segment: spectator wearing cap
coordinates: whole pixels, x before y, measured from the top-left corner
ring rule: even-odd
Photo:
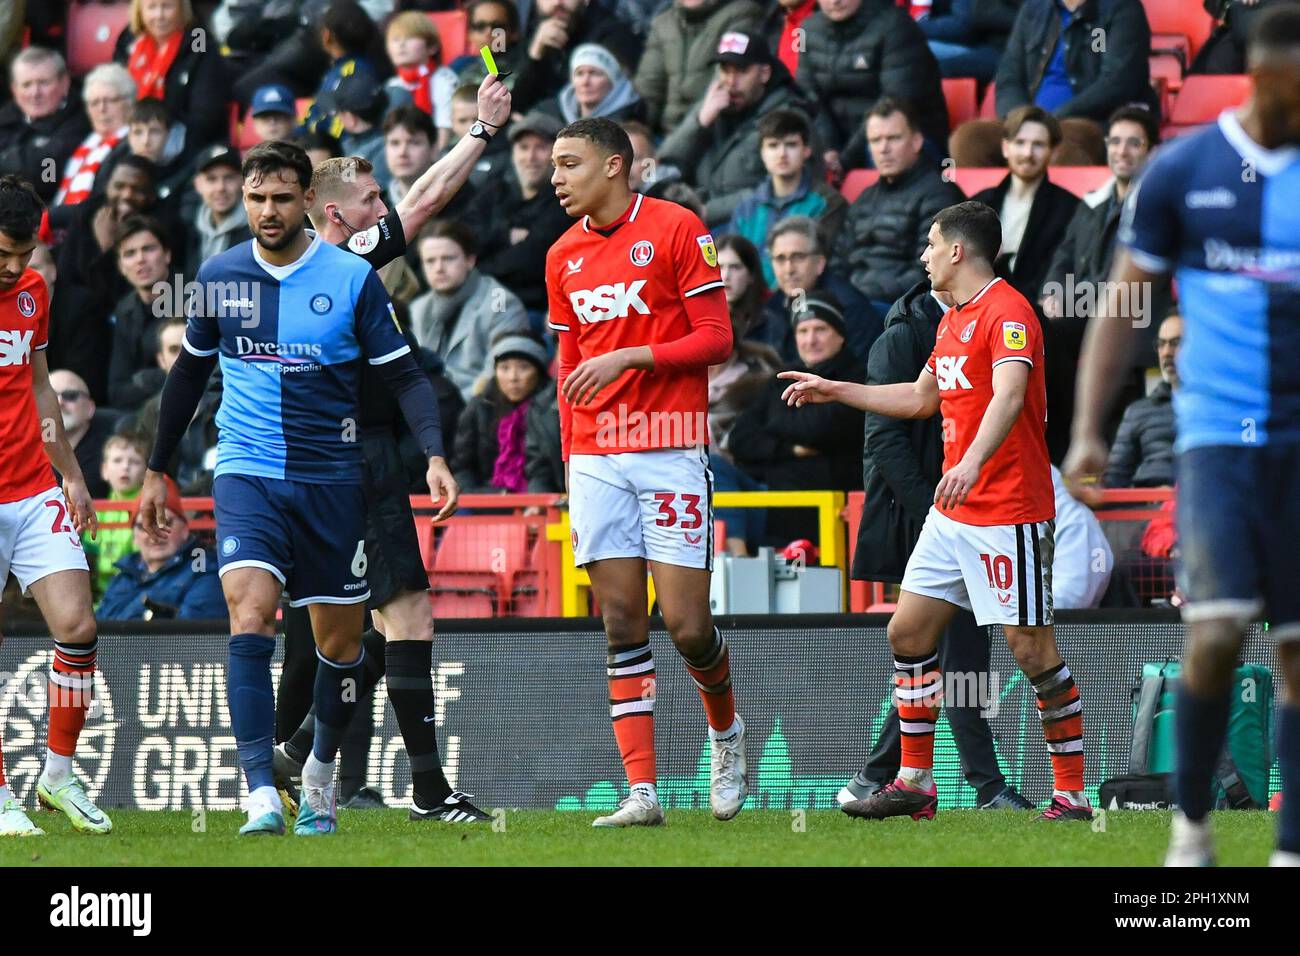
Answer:
[[[1150,84],[1149,61],[1151,32],[1141,0],[1023,0],[996,75],[996,111],[1001,118],[1020,106],[1036,105],[1053,114],[1062,124],[1063,143],[1053,160],[1062,164],[1101,165],[1105,160],[1103,124],[1115,109],[1137,102],[1158,113],[1159,99]],[[999,165],[1000,123],[992,120],[971,120],[954,130],[949,144],[957,165]]]
[[[344,79],[354,76],[366,77],[378,84],[378,73],[366,53],[377,40],[377,27],[365,10],[353,0],[334,0],[313,23],[319,46],[328,56],[330,65],[322,78],[307,114],[299,128],[299,132],[324,132],[337,139],[342,139],[344,128],[336,109],[334,95]]]
[[[864,363],[882,329],[881,312],[844,277],[829,270],[824,237],[816,221],[806,216],[790,216],[776,223],[769,231],[767,242],[768,258],[772,265],[778,289],[769,298],[763,310],[764,322],[750,331],[750,337],[763,341],[775,349],[785,362],[795,362],[798,357],[792,322],[793,312],[808,294],[819,294],[840,304],[848,334],[848,348]]]
[[[419,344],[442,359],[444,375],[454,384],[467,402],[473,395],[475,384],[484,371],[492,340],[505,332],[523,333],[530,325],[522,301],[504,285],[476,268],[478,248],[475,231],[457,220],[436,219],[421,232],[417,245],[429,291],[410,301],[409,328]]]
[[[1039,106],[1023,106],[1012,111],[1003,123],[1002,153],[1010,172],[996,185],[979,192],[971,198],[984,203],[998,212],[1002,227],[1002,248],[994,264],[997,273],[1033,302],[1043,285],[1052,255],[1063,239],[1079,201],[1075,194],[1049,181],[1046,174],[1050,156],[1061,140],[1061,128],[1056,118]]]
[[[825,242],[829,242],[839,232],[848,206],[842,195],[813,173],[809,163],[813,154],[811,125],[803,113],[793,110],[775,110],[762,116],[758,125],[760,157],[768,175],[756,188],[742,199],[734,214],[728,231],[745,237],[759,250],[763,281],[768,289],[775,289],[777,285],[771,262],[766,253],[766,240],[772,226],[784,218],[796,215],[806,216],[818,222]]]
[[[792,75],[797,75],[799,57],[804,48],[802,27],[804,23],[817,9],[817,0],[778,0],[769,9],[760,26],[760,30],[774,56],[781,61]]]
[[[254,93],[249,112],[258,141],[287,140],[292,137],[296,124],[296,102],[289,88],[281,84],[269,84],[258,88]]]
[[[975,77],[983,83],[993,79],[995,75],[1022,0],[933,0],[929,14],[917,20],[944,77]]]
[[[570,58],[570,81],[559,94],[538,104],[537,110],[556,116],[566,123],[589,117],[605,117],[617,122],[640,119],[644,113],[644,103],[617,60],[608,50],[597,44],[583,44],[575,48]]]
[[[550,186],[552,148],[561,124],[555,117],[534,110],[510,128],[511,164],[500,181],[483,185],[471,219],[480,240],[478,270],[493,277],[516,294],[535,317],[540,328],[540,316],[546,309],[545,268],[546,255],[552,243],[572,225]]]
[[[647,122],[657,135],[668,134],[679,126],[693,107],[703,100],[715,78],[714,66],[722,35],[730,31],[742,31],[755,28],[762,19],[764,8],[751,0],[673,0],[672,6],[658,14],[652,22],[645,50],[637,69],[635,83],[647,103]]]
[[[172,245],[166,229],[159,221],[146,216],[135,215],[126,218],[120,225],[114,245],[118,270],[132,289],[118,302],[112,314],[113,342],[109,365],[109,397],[114,408],[136,411],[156,390],[159,383],[151,379],[143,382],[136,373],[156,369],[157,329],[168,315],[163,309],[155,307],[168,279],[172,260]]]
[[[83,84],[83,95],[87,115],[91,124],[91,132],[76,148],[64,168],[64,174],[51,205],[76,205],[90,196],[99,169],[111,150],[127,137],[131,105],[135,99],[135,85],[129,73],[119,64],[109,63],[97,66],[88,73]]]
[[[193,179],[193,188],[200,201],[188,219],[192,226],[188,233],[183,265],[184,275],[193,278],[204,261],[250,238],[251,234],[241,205],[242,193],[241,159],[237,151],[221,143],[206,149],[199,157]]]
[[[862,488],[863,412],[840,405],[818,405],[812,417],[801,414],[814,406],[794,409],[781,398],[786,382],[773,377],[761,396],[737,417],[724,445],[740,468],[771,490],[849,490]],[[799,360],[793,367],[830,379],[865,382],[865,366],[845,345],[847,331],[840,306],[830,295],[809,294],[792,318]],[[767,533],[770,540],[786,541],[807,535],[815,524],[769,513]]]
[[[819,0],[819,10],[805,21],[805,50],[800,56],[797,82],[826,108],[817,114],[815,127],[827,166],[834,174],[859,164],[857,157],[863,155],[863,118],[874,103],[883,97],[907,98],[915,105],[921,133],[941,156],[948,133],[947,112],[938,65],[918,24],[902,9],[889,0]]]
[[[783,64],[773,57],[761,35],[754,32],[728,31],[721,36],[715,55],[716,73],[702,99],[688,113],[660,146],[660,157],[681,167],[685,179],[695,184],[705,202],[705,221],[715,229],[727,224],[742,199],[763,181],[765,172],[760,149],[759,122],[764,115],[780,109],[797,109],[809,115],[816,109],[803,98]]]
[[[547,371],[549,360],[544,344],[531,333],[508,331],[493,340],[490,352],[490,366],[475,395],[470,398],[457,426],[454,448],[450,464],[458,485],[464,493],[526,493],[528,489],[526,462],[527,422],[531,403],[538,394],[554,387]]]
[[[339,143],[344,155],[365,157],[374,167],[374,175],[381,188],[386,189],[391,179],[384,156],[384,138],[381,123],[388,106],[387,95],[382,85],[370,74],[359,72],[343,79],[335,90],[333,98],[336,116],[343,130]]]
[[[578,48],[587,45],[600,45],[618,62],[634,65],[641,53],[641,41],[611,5],[604,5],[586,0],[533,0],[525,57],[518,62],[519,77],[512,91],[515,110],[528,111],[547,98],[558,95],[564,86],[571,81],[574,70],[572,55]]]
[[[220,620],[228,615],[214,553],[203,547],[191,533],[177,484],[168,476],[165,506],[169,523],[159,541],[145,532],[136,511],[131,512],[134,551],[114,563],[116,574],[110,581],[96,613],[101,620]]]
[[[53,50],[32,46],[21,51],[13,60],[9,68],[11,101],[0,107],[0,168],[9,173],[16,173],[33,184],[38,194],[48,203],[54,196],[59,185],[46,172],[50,159],[55,162],[54,170],[62,169],[74,152],[90,131],[90,124],[78,100],[71,95],[69,74],[63,57]]]
[[[865,130],[874,165],[881,177],[863,192],[848,209],[845,224],[832,248],[831,267],[849,277],[859,292],[869,298],[879,313],[886,314],[894,301],[925,275],[920,261],[935,214],[948,206],[963,201],[963,192],[923,158],[924,135],[913,104],[887,97],[874,105],[866,117]]]
[[[419,11],[410,10],[397,14],[388,24],[385,34],[386,50],[397,75],[388,81],[389,92],[399,92],[400,96],[390,94],[390,101],[396,105],[404,97],[414,107],[430,117],[437,131],[434,138],[436,148],[441,150],[451,139],[451,100],[459,81],[455,73],[443,64],[441,38],[437,27],[429,17]]]
[[[192,156],[205,146],[222,138],[227,130],[230,84],[221,53],[196,17],[190,0],[131,0],[128,27],[119,38],[114,59],[126,66],[135,82],[137,98],[161,100],[184,132],[184,155]]]

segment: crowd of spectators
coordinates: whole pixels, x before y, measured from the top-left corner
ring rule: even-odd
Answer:
[[[901,323],[928,299],[919,257],[935,212],[965,198],[948,171],[951,166],[1006,166],[1006,177],[976,196],[1000,212],[1005,235],[998,271],[1040,308],[1048,344],[1052,455],[1060,461],[1086,311],[1071,291],[1106,278],[1121,204],[1160,134],[1160,104],[1147,67],[1152,31],[1139,0],[467,0],[467,53],[451,58],[430,12],[460,8],[456,0],[130,0],[126,27],[111,46],[111,59],[74,78],[65,63],[68,1],[12,4],[0,23],[0,51],[10,79],[0,101],[0,169],[29,177],[50,207],[35,263],[53,290],[49,358],[70,438],[96,495],[122,497],[131,487],[109,460],[151,438],[160,387],[183,335],[184,286],[205,259],[249,238],[240,198],[240,151],[260,139],[289,137],[319,161],[356,154],[369,160],[388,209],[469,129],[485,67],[476,50],[488,45],[513,92],[514,120],[492,142],[453,202],[411,242],[407,257],[380,272],[444,404],[448,449],[463,487],[480,491],[564,492],[552,382],[554,344],[545,331],[545,255],[571,223],[549,188],[551,147],[563,123],[603,115],[624,124],[634,145],[633,188],[695,208],[716,237],[737,341],[731,360],[710,370],[710,428],[719,488],[851,489],[863,487],[863,417],[844,410],[793,415],[780,404],[773,371],[791,366],[862,381],[888,314]],[[1126,417],[1109,482],[1169,481],[1146,436],[1175,381],[1168,371],[1160,388]],[[209,489],[221,385],[216,378],[172,467],[183,492]],[[996,83],[997,117],[950,126],[942,79],[965,76]],[[1051,165],[1108,164],[1112,178],[1081,200],[1049,179]],[[1240,69],[1232,39],[1247,11],[1225,20],[1197,68]],[[736,551],[798,531],[737,517]],[[857,168],[879,176],[849,203],[838,187]],[[130,571],[140,581],[160,573],[157,556]],[[97,557],[100,575],[123,557],[110,547]],[[1135,369],[1131,399],[1141,397],[1141,369]],[[421,469],[411,468],[411,490],[421,492]],[[1238,5],[1211,0],[1220,17]]]

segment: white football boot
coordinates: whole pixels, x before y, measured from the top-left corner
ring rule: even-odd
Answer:
[[[713,814],[719,820],[730,820],[740,812],[748,795],[747,782],[747,769],[744,722],[737,713],[731,734],[719,736],[710,729],[711,755],[711,783],[710,802]]]
[[[617,828],[633,826],[658,826],[663,824],[665,817],[663,809],[657,798],[640,789],[633,789],[629,796],[620,802],[619,809],[608,815],[596,818],[592,823],[592,827],[608,827]]]
[[[1215,865],[1213,846],[1208,819],[1197,822],[1191,821],[1180,811],[1175,811],[1172,818],[1170,843],[1164,865],[1168,867],[1206,867]]]

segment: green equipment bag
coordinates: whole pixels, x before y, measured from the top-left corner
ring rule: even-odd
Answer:
[[[1269,775],[1272,762],[1273,680],[1269,668],[1256,664],[1243,664],[1236,669],[1225,752],[1216,774],[1220,786],[1216,803],[1219,808],[1256,809],[1268,806]],[[1129,774],[1172,773],[1175,768],[1175,693],[1181,666],[1177,661],[1144,663],[1141,680],[1133,691],[1133,733],[1129,767]]]

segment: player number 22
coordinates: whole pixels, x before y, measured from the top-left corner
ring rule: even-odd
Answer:
[[[66,519],[67,513],[64,503],[62,501],[54,499],[44,500],[44,505],[50,508],[54,508],[56,512],[51,527],[51,534],[68,533],[72,533],[74,529],[68,524]]]
[[[673,506],[674,499],[680,497],[682,501],[682,507],[689,521],[683,521],[679,526],[685,530],[691,530],[699,528],[703,523],[703,516],[699,507],[702,496],[691,494],[656,493],[654,496],[659,505],[659,516],[656,520],[656,525],[662,527],[672,526],[678,522],[678,515]]]
[[[985,566],[990,586],[999,590],[1006,590],[1011,587],[1012,579],[1012,569],[1010,557],[1003,555],[997,555],[981,554],[980,557]]]

